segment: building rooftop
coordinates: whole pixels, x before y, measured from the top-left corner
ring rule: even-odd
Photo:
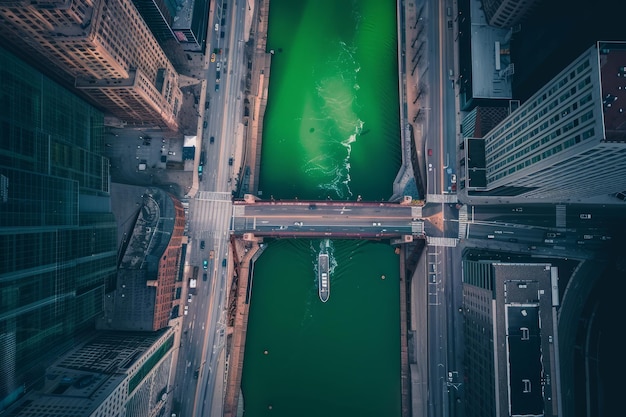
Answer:
[[[626,142],[626,42],[598,42],[598,49],[600,64],[600,71],[603,106],[605,137],[607,141],[613,141]]]
[[[513,67],[510,61],[509,38],[509,30],[497,28],[488,25],[480,1],[470,1],[471,33],[472,84],[473,96],[476,100],[481,98],[490,99],[512,99],[512,85],[509,72]]]

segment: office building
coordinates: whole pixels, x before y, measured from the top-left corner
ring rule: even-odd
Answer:
[[[43,381],[46,362],[71,346],[77,334],[93,329],[96,317],[101,314],[106,292],[113,289],[116,265],[116,224],[111,209],[109,190],[109,162],[102,154],[104,146],[103,114],[93,107],[45,77],[5,50],[0,49],[0,88],[2,99],[0,138],[0,411],[33,386]]]
[[[177,116],[182,103],[182,94],[178,85],[178,75],[137,10],[131,0],[75,0],[42,0],[35,3],[19,1],[0,2],[0,35],[9,41],[15,48],[39,61],[60,71],[62,77],[71,79],[76,87],[102,109],[127,123],[162,126],[175,131],[178,127]]]
[[[558,353],[557,310],[559,302],[557,268],[545,263],[505,263],[493,260],[474,260],[464,259],[462,264],[463,282],[463,305],[465,342],[464,359],[464,414],[469,417],[500,416],[559,416],[560,383]],[[454,373],[448,382],[449,386],[455,383]]]
[[[482,0],[482,7],[485,13],[489,25],[502,28],[508,28],[518,24],[524,20],[534,9],[541,0]]]
[[[159,43],[174,41],[180,44],[183,50],[197,52],[204,51],[206,43],[210,0],[132,0]],[[217,13],[221,12],[221,5],[215,3]]]
[[[459,15],[455,18],[458,26],[458,31],[455,41],[459,42],[459,68],[457,74],[453,68],[448,68],[448,79],[459,87],[459,98],[461,109],[468,111],[478,105],[490,107],[499,106],[508,106],[508,102],[512,97],[512,78],[515,66],[511,59],[510,46],[511,30],[488,26],[484,12],[480,7],[480,0],[459,0]]]
[[[481,139],[465,138],[465,156],[464,182],[471,195],[506,197],[529,201],[540,199],[545,202],[563,202],[611,195],[626,189],[626,112],[622,103],[626,96],[626,44],[619,42],[598,42],[575,60],[490,132]]]
[[[121,330],[155,331],[168,326],[169,320],[178,316],[181,290],[183,282],[183,236],[185,225],[184,209],[180,201],[171,195],[156,188],[148,189],[137,187],[137,193],[143,195],[143,202],[128,241],[122,247],[123,254],[118,269],[116,291],[107,295],[104,316],[97,324],[100,329]]]
[[[169,389],[168,385],[172,366],[175,335],[171,327],[158,332],[113,332],[103,331],[70,351],[45,370],[46,377],[42,385],[31,391],[11,408],[10,415],[16,417],[108,417],[112,416],[139,417],[165,415]]]

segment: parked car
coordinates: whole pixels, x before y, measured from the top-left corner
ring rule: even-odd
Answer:
[[[203,239],[200,243],[200,249],[205,249],[205,242]]]
[[[203,273],[203,281],[207,281],[207,273]]]
[[[222,263],[222,267],[226,267],[227,265],[227,259],[223,259]]]
[[[204,260],[203,263],[203,267],[206,271],[208,268],[208,260]]]
[[[215,138],[213,137],[215,136],[211,136],[210,138],[210,142],[211,144],[214,143]]]
[[[231,167],[233,164],[233,158],[232,157],[230,158],[229,159],[228,163]]]
[[[216,58],[216,54],[214,53],[212,53],[210,57],[211,62],[215,62]]]
[[[206,129],[208,125],[207,121],[204,121],[203,124],[203,128]]]
[[[299,221],[297,221],[293,223],[295,224],[293,225],[298,226],[303,226],[303,222]]]
[[[432,156],[433,152],[432,149],[428,149],[428,156]]]

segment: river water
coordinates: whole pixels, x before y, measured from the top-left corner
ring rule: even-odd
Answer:
[[[400,415],[400,337],[398,256],[387,242],[292,239],[267,241],[268,247],[255,264],[242,382],[246,417],[269,416],[302,417],[377,416],[392,417]],[[365,200],[386,200],[392,195],[392,182],[401,164],[398,113],[396,2],[388,0],[271,0],[268,49],[274,49],[268,105],[265,116],[260,183],[263,198],[356,200],[359,195]],[[317,256],[323,249],[330,253],[330,300],[322,304],[317,293]]]

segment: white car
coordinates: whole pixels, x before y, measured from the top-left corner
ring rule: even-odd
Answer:
[[[457,180],[456,174],[452,174],[451,179],[451,183],[454,184],[458,181]]]
[[[298,226],[303,226],[303,222],[299,221],[299,222],[297,221],[293,223],[295,224],[293,225]]]
[[[221,67],[221,66],[220,62],[217,62],[216,66],[216,70],[219,71],[220,71]]]
[[[219,29],[219,25],[217,22],[214,27],[214,30],[217,32]]]
[[[591,219],[591,214],[580,214],[580,219]]]
[[[184,308],[184,315],[188,315],[189,308],[188,305],[185,305]]]
[[[431,171],[432,171],[432,164],[429,163],[428,166],[428,170]]]
[[[375,226],[381,226],[381,223],[379,222],[373,222],[372,225]]]

